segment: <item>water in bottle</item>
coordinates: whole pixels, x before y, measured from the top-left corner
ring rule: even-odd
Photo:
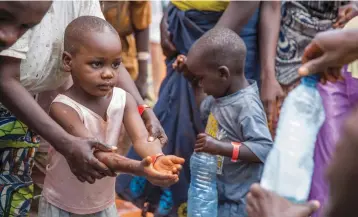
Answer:
[[[198,153],[194,152],[191,158],[190,162],[191,176],[191,180],[188,195],[188,217],[217,217],[218,200],[216,180],[217,160],[216,156],[211,155],[206,153]]]
[[[280,115],[274,145],[267,158],[261,182],[261,186],[268,190],[272,191],[294,202],[305,202],[309,194],[314,165],[313,158],[315,143],[319,130],[324,121],[324,111],[320,95],[316,87],[319,80],[318,76],[309,76],[301,79],[301,84],[289,93],[283,104]]]

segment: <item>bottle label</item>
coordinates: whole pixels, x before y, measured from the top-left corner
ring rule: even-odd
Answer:
[[[217,159],[217,173],[218,175],[222,175],[223,167],[224,158],[223,156],[219,156],[218,154]]]

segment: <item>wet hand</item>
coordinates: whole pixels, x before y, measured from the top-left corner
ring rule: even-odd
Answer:
[[[168,140],[167,136],[166,136],[165,132],[156,116],[152,110],[153,109],[146,109],[143,113],[142,118],[147,129],[149,134],[148,141],[148,142],[152,142],[156,139],[159,139],[162,145],[163,146],[167,144]]]
[[[195,152],[203,152],[208,153],[213,155],[217,155],[218,153],[218,149],[220,145],[218,144],[218,140],[217,140],[210,136],[204,133],[199,133],[201,134],[198,134],[196,142],[194,149]]]
[[[94,149],[96,149],[105,152],[111,152],[116,150],[116,147],[111,147],[99,142],[95,139],[91,138],[86,138],[72,137],[70,141],[71,145],[68,146],[72,148],[65,153],[62,153],[66,159],[73,174],[82,182],[88,182],[92,184],[94,183],[96,179],[100,179],[106,176],[111,176],[115,177],[117,175],[109,169],[106,165],[101,162],[93,155]]]
[[[184,164],[185,160],[176,156],[170,155],[165,155],[167,156],[162,156],[158,157],[154,164],[154,169],[155,169],[159,172],[169,174],[179,174],[182,168],[182,164]]]
[[[140,165],[141,168],[140,168],[143,174],[149,182],[153,184],[154,185],[162,187],[168,187],[174,184],[179,181],[179,178],[177,174],[171,174],[167,172],[161,172],[156,170],[153,166],[152,162],[152,158],[148,156],[144,159],[142,161]]]

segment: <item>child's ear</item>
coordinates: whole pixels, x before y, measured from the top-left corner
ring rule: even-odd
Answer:
[[[230,75],[230,71],[229,71],[228,67],[224,66],[220,66],[219,68],[218,66],[219,76],[224,79],[229,79]]]
[[[64,51],[62,57],[62,59],[64,71],[69,72],[71,72],[72,64],[72,55],[66,51]]]

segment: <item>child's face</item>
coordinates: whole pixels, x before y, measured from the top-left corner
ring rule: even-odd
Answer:
[[[203,90],[206,94],[211,95],[215,98],[219,98],[225,96],[228,90],[230,85],[229,78],[230,77],[228,71],[210,67],[203,61],[198,61],[199,58],[195,58],[195,56],[191,56],[189,52],[189,54],[186,62],[186,66],[190,75],[192,79],[196,80],[199,86],[203,88]]]
[[[120,71],[121,57],[121,45],[119,36],[109,31],[103,32],[91,32],[87,35],[84,43],[80,47],[76,54],[71,57],[71,62],[70,66],[74,82],[74,85],[78,85],[87,93],[94,96],[105,96],[112,91],[117,82],[117,77]]]

